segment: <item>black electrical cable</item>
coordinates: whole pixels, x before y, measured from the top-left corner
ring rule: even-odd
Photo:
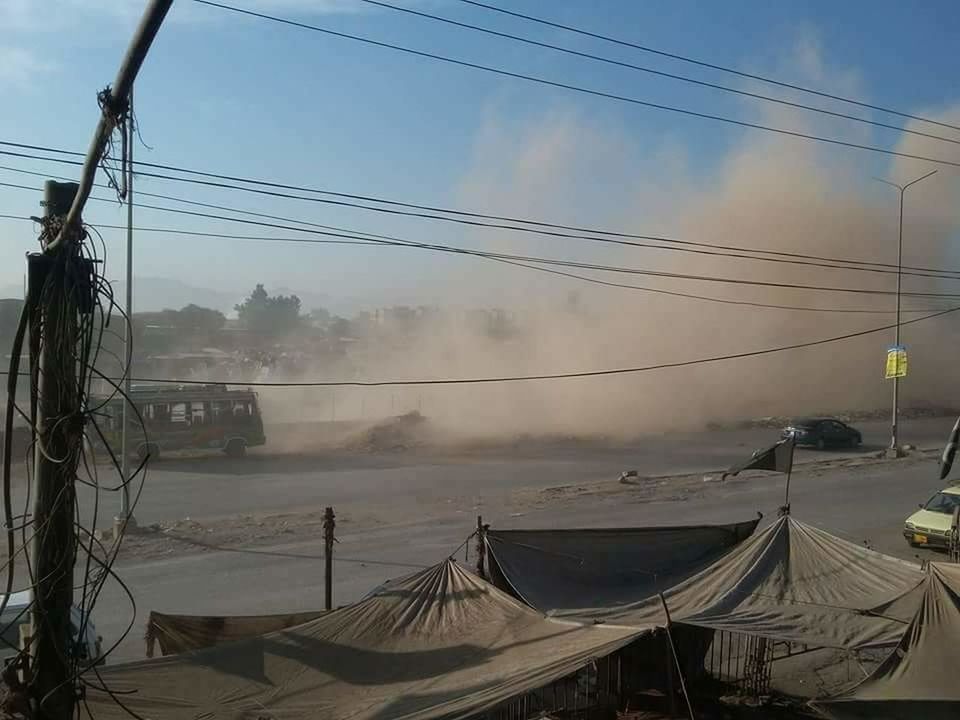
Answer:
[[[285,230],[343,238],[351,240],[366,240],[378,244],[400,243],[405,246],[447,253],[468,255],[493,259],[513,260],[619,273],[643,275],[656,277],[759,287],[884,296],[897,295],[893,291],[874,289],[841,287],[742,279],[668,272],[594,264],[504,253],[496,253],[445,245],[408,241],[396,238],[389,240],[372,239],[347,232],[338,232],[285,225],[146,204],[139,204],[140,208]],[[899,293],[903,296],[935,298],[959,298],[960,294],[906,291]],[[291,222],[303,222],[298,220],[287,220]]]
[[[935,140],[960,145],[960,139],[947,137],[884,122],[774,97],[729,86],[690,77],[566,47],[453,19],[407,7],[400,6],[379,0],[360,0],[364,3],[464,29],[489,35],[569,55],[686,83],[806,111]]]
[[[251,17],[354,41],[415,56],[538,84],[639,106],[766,132],[817,142],[893,156],[920,160],[947,166],[960,167],[960,162],[908,153],[870,145],[734,119],[729,117],[652,102],[633,97],[593,89],[450,57],[436,53],[423,51],[358,35],[333,30],[319,26],[241,8],[208,0],[193,0],[198,3],[223,10]]]
[[[477,0],[458,0],[459,2],[557,29],[573,33],[675,60],[784,88],[888,114],[960,131],[960,126],[908,113],[884,106],[877,105],[779,80],[696,59],[689,56],[657,49],[652,47],[557,22],[511,10]]]
[[[530,264],[494,258],[487,259],[514,266],[613,288],[627,289],[650,293],[728,305],[794,311],[833,314],[893,314],[896,310],[885,310],[861,308],[827,308],[756,302],[708,296],[637,285],[612,282],[584,275],[566,272]],[[270,236],[247,236],[232,234],[149,227],[134,227],[135,232],[159,233],[195,237],[215,238],[241,241],[306,243],[330,245],[365,246],[384,247],[382,246],[409,247],[399,243],[377,243],[370,240],[333,240],[294,238]],[[925,309],[902,309],[901,313],[912,314],[929,312],[930,308]],[[12,219],[29,221],[30,218],[12,215],[0,214],[0,219]],[[125,230],[125,225],[97,224],[101,228]]]
[[[945,274],[938,272],[899,271],[895,269],[838,265],[817,261],[745,255],[718,250],[695,249],[683,246],[663,246],[578,235],[540,231],[531,231],[539,234],[557,237],[627,245],[638,248],[763,262],[805,266],[848,271],[868,272],[877,274],[902,275],[940,279],[960,280],[960,275]],[[193,200],[140,190],[138,196],[162,199],[204,208],[228,211],[252,216],[289,221],[289,218]],[[394,241],[393,237],[309,222],[297,221],[311,226],[343,232],[349,232]],[[0,165],[0,169],[35,175],[43,174]],[[514,228],[507,226],[488,226],[514,230],[530,231],[526,228]]]
[[[203,218],[354,240],[368,240],[372,243],[387,245],[398,244],[408,247],[445,253],[501,260],[511,260],[626,274],[744,286],[864,295],[890,296],[898,293],[886,290],[765,281],[679,273],[613,266],[503,253],[495,253],[460,247],[411,241],[392,237],[388,240],[377,239],[371,235],[364,236],[343,232],[265,222],[141,203],[139,208]],[[960,294],[911,291],[904,291],[899,294],[905,297],[938,298],[958,298]],[[0,186],[34,190],[29,186],[0,182]],[[277,216],[271,216],[283,220],[309,225],[314,223]],[[90,201],[115,202],[111,199],[91,197]],[[310,242],[304,238],[297,242]]]
[[[29,295],[27,301],[22,308],[11,350],[7,382],[7,394],[4,421],[2,471],[2,492],[4,527],[7,555],[5,591],[0,601],[0,618],[3,615],[12,593],[15,572],[16,540],[13,517],[11,484],[13,423],[19,373],[19,367],[23,344],[33,311],[33,303]]]
[[[140,176],[258,194],[275,197],[321,203],[389,214],[458,223],[473,227],[481,227],[579,239],[579,235],[540,232],[526,228],[497,224],[504,223],[568,231],[612,238],[633,239],[717,250],[724,250],[852,265],[897,269],[897,264],[865,260],[814,255],[768,249],[707,243],[646,234],[621,232],[498,215],[486,214],[397,201],[357,194],[345,193],[208,172],[161,164],[136,161],[136,165],[161,169],[227,181],[363,201],[433,213],[442,213],[459,217],[492,220],[498,223],[467,222],[453,218],[415,212],[405,212],[349,202],[338,202],[318,198],[267,191],[259,189],[139,171]],[[0,150],[0,155],[78,166],[80,162]],[[0,140],[0,145],[76,156],[78,153],[46,147]],[[943,270],[939,268],[904,266],[900,269],[919,272],[960,274],[960,270]],[[601,242],[601,238],[589,237],[585,239]],[[628,246],[634,243],[618,242]]]

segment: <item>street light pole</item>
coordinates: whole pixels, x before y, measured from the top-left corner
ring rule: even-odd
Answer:
[[[124,530],[133,519],[130,511],[130,496],[129,492],[130,470],[129,424],[132,420],[130,406],[132,364],[133,324],[133,217],[134,190],[133,151],[135,140],[133,105],[133,86],[131,85],[129,97],[129,114],[126,127],[122,130],[127,133],[127,171],[126,186],[127,218],[126,241],[125,304],[126,323],[124,327],[125,331],[125,369],[123,383],[123,398],[121,418],[121,470],[122,478],[120,498],[120,512],[116,524],[120,530]]]
[[[901,294],[902,272],[903,232],[904,198],[906,189],[935,174],[938,170],[934,170],[902,186],[887,180],[879,178],[874,179],[898,189],[899,193],[899,215],[896,305],[895,346],[899,349],[901,341]],[[898,427],[899,403],[899,376],[894,376],[890,452],[899,456]]]

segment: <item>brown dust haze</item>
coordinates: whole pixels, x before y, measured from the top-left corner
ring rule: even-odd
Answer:
[[[904,233],[904,265],[960,270],[958,176],[955,168],[832,147],[755,131],[737,132],[721,156],[704,156],[672,139],[654,144],[622,128],[561,108],[520,126],[500,123],[494,111],[477,138],[471,168],[457,188],[460,208],[723,245],[896,264],[897,254],[897,191],[872,179],[874,175],[904,183],[935,168],[939,173],[908,191]],[[358,375],[366,379],[466,378],[572,372],[645,366],[791,345],[891,325],[894,321],[896,275],[740,259],[445,226],[442,240],[450,244],[668,272],[759,281],[881,290],[885,295],[809,291],[573,270],[599,279],[724,299],[857,313],[771,309],[687,299],[638,290],[603,287],[474,258],[445,259],[425,254],[426,286],[451,312],[401,348],[365,358]],[[594,378],[452,386],[266,392],[264,407],[278,419],[370,419],[421,409],[432,427],[457,438],[551,434],[624,436],[760,417],[888,408],[891,388],[883,376],[885,353],[895,334],[890,330],[817,347],[680,368]],[[960,379],[955,372],[960,312],[902,327],[902,340],[909,352],[909,375],[902,384],[902,406],[960,406]],[[912,136],[881,136],[866,129],[752,105],[742,108],[745,119],[871,144],[890,142],[901,152],[960,160],[960,146]],[[903,292],[955,293],[956,298],[903,297],[904,321],[960,305],[960,280],[903,276]],[[459,321],[458,307],[501,307],[513,314],[520,331],[510,340],[494,340]],[[917,111],[960,124],[960,108]],[[814,76],[823,72],[816,58],[800,55]],[[331,378],[330,368],[316,367],[313,377]],[[855,78],[839,89],[856,95]]]

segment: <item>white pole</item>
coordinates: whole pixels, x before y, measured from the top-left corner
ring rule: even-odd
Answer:
[[[912,181],[902,185],[880,178],[873,179],[898,189],[899,193],[898,261],[897,266],[896,313],[895,347],[897,354],[897,373],[894,378],[893,391],[893,402],[891,422],[891,436],[890,453],[895,456],[900,456],[898,419],[899,411],[899,355],[901,339],[901,292],[902,270],[903,227],[904,197],[906,190],[911,186],[936,174],[938,170],[933,170]]]
[[[131,87],[129,98],[129,113],[126,131],[128,135],[127,146],[127,176],[126,181],[127,199],[127,209],[125,310],[127,319],[125,326],[125,356],[126,372],[124,378],[124,390],[125,398],[122,405],[121,430],[121,468],[123,479],[120,497],[120,520],[123,527],[131,520],[130,507],[130,498],[128,482],[130,477],[128,423],[131,419],[128,400],[131,392],[133,316],[133,294],[132,285],[133,263],[134,176],[133,165],[133,154],[135,135],[133,113],[133,88]]]

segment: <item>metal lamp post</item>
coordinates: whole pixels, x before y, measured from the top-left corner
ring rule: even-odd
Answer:
[[[891,186],[899,190],[899,221],[897,275],[896,305],[895,345],[899,350],[901,338],[901,294],[902,272],[903,226],[904,195],[908,188],[935,174],[938,170],[934,170],[903,185],[879,178],[873,178],[878,181]],[[899,456],[900,453],[898,438],[899,391],[899,376],[894,376],[890,452]]]
[[[120,512],[115,521],[116,530],[122,531],[136,524],[130,506],[130,430],[129,425],[132,421],[130,409],[132,383],[131,379],[133,354],[132,350],[133,340],[133,259],[134,185],[133,152],[135,141],[133,106],[133,87],[131,86],[129,97],[129,116],[124,130],[127,134],[127,153],[128,169],[126,181],[127,224],[126,233],[125,309],[127,322],[125,324],[125,370],[123,382],[123,399],[121,421],[121,471],[123,478],[120,495]]]

